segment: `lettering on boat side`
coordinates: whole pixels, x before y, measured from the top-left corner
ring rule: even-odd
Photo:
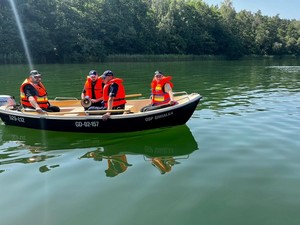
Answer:
[[[146,117],[145,120],[147,122],[154,120],[153,119],[153,117]]]
[[[20,122],[21,123],[25,123],[25,119],[26,118],[12,115],[9,115],[9,119],[12,121]]]
[[[149,122],[153,120],[154,119],[155,120],[167,117],[173,115],[173,111],[166,113],[154,116],[155,117],[151,116],[153,117],[146,117],[145,120],[147,122]]]
[[[80,121],[76,121],[75,124],[76,127],[98,127],[99,125],[99,121],[83,121],[85,122]]]
[[[166,113],[155,116],[155,120],[167,117],[173,115],[173,111]]]

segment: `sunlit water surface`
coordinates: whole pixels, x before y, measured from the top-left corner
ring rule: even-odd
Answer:
[[[185,126],[148,131],[119,134],[89,134],[40,131],[0,125],[0,216],[2,225],[51,225],[70,224],[74,225],[159,224],[174,224],[279,225],[285,224],[296,225],[300,224],[300,139],[300,63],[296,60],[250,60],[246,61],[215,61],[152,63],[121,63],[82,65],[38,65],[37,67],[43,74],[43,80],[48,89],[50,97],[61,96],[74,96],[79,97],[86,75],[91,68],[101,72],[109,68],[124,79],[127,93],[142,93],[146,99],[149,95],[149,86],[153,72],[158,69],[173,76],[176,91],[198,92],[203,95],[203,100],[192,117]],[[1,86],[1,94],[10,94],[18,97],[18,89],[28,72],[25,65],[0,66]]]

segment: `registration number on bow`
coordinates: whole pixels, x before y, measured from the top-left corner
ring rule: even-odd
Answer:
[[[75,124],[76,127],[97,127],[99,126],[99,122],[97,121],[83,121],[85,122],[80,121],[76,121]]]
[[[25,123],[25,119],[26,118],[12,115],[9,115],[9,119],[12,121],[21,122],[21,123]]]

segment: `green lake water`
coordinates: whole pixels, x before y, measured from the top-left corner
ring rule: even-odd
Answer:
[[[43,75],[43,82],[47,88],[50,98],[59,97],[79,97],[87,74],[92,68],[101,73],[109,68],[119,77],[123,79],[127,94],[141,93],[145,99],[150,96],[150,84],[154,71],[158,69],[173,77],[174,91],[198,92],[204,97],[192,117],[184,126],[129,133],[109,134],[92,134],[43,131],[6,126],[0,121],[0,216],[2,225],[60,225],[64,224],[77,225],[129,225],[138,224],[175,225],[192,224],[215,225],[300,225],[300,138],[300,60],[284,60],[267,59],[261,60],[221,61],[213,60],[174,62],[83,64],[73,65],[35,65]],[[0,93],[12,95],[19,99],[19,88],[28,73],[28,67],[24,65],[0,65],[1,88]]]

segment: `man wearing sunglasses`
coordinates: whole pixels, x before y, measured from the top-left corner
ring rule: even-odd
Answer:
[[[60,111],[59,107],[50,105],[49,101],[48,100],[46,88],[44,86],[41,81],[42,77],[42,75],[36,70],[31,70],[28,78],[25,79],[20,88],[20,97],[21,103],[24,108],[29,108],[34,109],[39,113],[43,113],[44,111],[51,112],[58,112]]]

